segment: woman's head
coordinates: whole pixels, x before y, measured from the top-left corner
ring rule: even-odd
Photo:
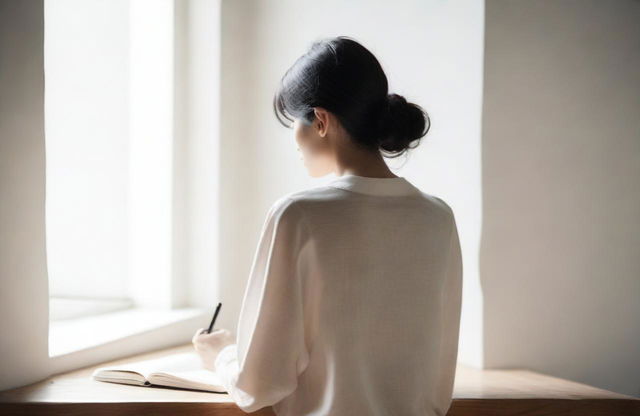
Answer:
[[[319,135],[345,133],[351,143],[361,150],[379,153],[387,157],[396,157],[417,146],[420,138],[426,135],[430,127],[430,121],[426,112],[419,106],[408,102],[401,95],[389,94],[387,77],[375,56],[357,41],[345,36],[315,41],[306,53],[295,61],[283,76],[273,101],[275,114],[283,125],[294,128],[295,134],[307,162],[330,164],[331,152],[322,140],[313,140]],[[328,127],[330,131],[322,130]]]

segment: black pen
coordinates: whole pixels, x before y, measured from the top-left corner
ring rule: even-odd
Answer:
[[[210,324],[208,329],[207,329],[206,333],[211,333],[220,309],[221,307],[221,301],[217,306]]]

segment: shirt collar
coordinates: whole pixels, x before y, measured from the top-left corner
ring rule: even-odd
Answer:
[[[403,196],[420,194],[420,190],[414,186],[404,177],[383,178],[377,177],[367,177],[350,174],[344,174],[327,183],[329,186],[369,195],[384,196]]]

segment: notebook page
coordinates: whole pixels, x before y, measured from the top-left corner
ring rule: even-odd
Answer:
[[[205,369],[197,369],[199,370],[175,371],[169,371],[155,372],[148,377],[149,381],[153,384],[183,388],[202,390],[211,392],[224,393],[226,390],[219,377],[215,372]]]
[[[201,361],[195,352],[187,352],[168,355],[163,357],[152,359],[99,368],[94,371],[94,377],[97,373],[108,371],[133,372],[138,373],[148,379],[150,374],[156,372],[176,372],[196,370],[202,369]]]

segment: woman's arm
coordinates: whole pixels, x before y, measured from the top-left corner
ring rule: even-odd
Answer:
[[[215,367],[229,393],[240,408],[246,412],[251,412],[276,403],[292,393],[297,386],[298,375],[307,367],[309,355],[304,340],[302,283],[298,265],[301,248],[308,239],[307,227],[301,210],[291,198],[283,197],[274,203],[265,220],[242,303],[238,324],[237,343],[225,346],[215,358]]]
[[[435,392],[435,398],[440,414],[446,414],[451,404],[452,395],[454,386],[458,349],[462,299],[463,277],[463,268],[461,247],[455,215],[449,206],[451,214],[451,229],[445,278],[442,295],[442,327],[439,364],[440,376],[439,383]]]

